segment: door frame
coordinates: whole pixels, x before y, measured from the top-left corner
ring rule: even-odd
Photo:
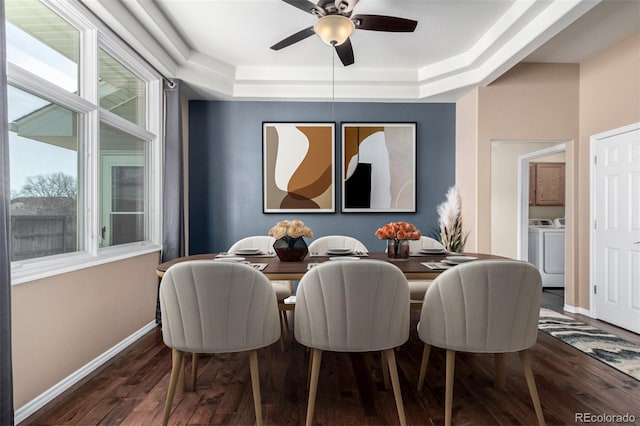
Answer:
[[[596,249],[595,244],[596,197],[596,178],[595,174],[596,168],[596,144],[617,135],[633,131],[640,130],[640,121],[627,125],[590,136],[590,195],[589,240],[589,296],[589,313],[592,318],[597,318],[596,298],[593,297],[595,289],[595,275],[596,271],[595,256]]]
[[[563,142],[559,141],[557,145],[524,154],[518,157],[518,194],[519,200],[518,204],[517,235],[517,258],[520,260],[528,261],[528,238],[529,204],[529,162],[534,159],[567,151],[567,141]],[[566,180],[565,183],[565,194],[567,193],[566,188]]]

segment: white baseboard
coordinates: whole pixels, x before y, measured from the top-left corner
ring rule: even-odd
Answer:
[[[591,318],[593,317],[591,311],[588,309],[573,306],[565,304],[563,307],[564,310],[571,313],[583,315]]]
[[[157,326],[154,320],[152,321],[102,354],[59,382],[16,410],[14,414],[16,424],[20,423],[65,391],[75,384],[110,360],[118,354]]]

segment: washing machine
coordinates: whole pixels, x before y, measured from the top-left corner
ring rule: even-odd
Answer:
[[[565,237],[564,218],[559,218],[555,219],[529,219],[528,261],[532,264],[540,271],[543,287],[564,287],[565,283]]]

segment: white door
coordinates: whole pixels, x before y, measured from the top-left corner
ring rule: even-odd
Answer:
[[[595,317],[635,332],[640,332],[640,122],[632,126],[592,137],[596,156],[594,168],[594,203],[595,225],[592,255],[592,263],[594,267]]]

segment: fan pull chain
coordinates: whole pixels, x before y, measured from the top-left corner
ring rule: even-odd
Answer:
[[[332,57],[332,109],[331,107],[332,122],[335,122],[335,110],[334,112],[335,104],[335,51],[335,41],[332,45],[331,53]]]

